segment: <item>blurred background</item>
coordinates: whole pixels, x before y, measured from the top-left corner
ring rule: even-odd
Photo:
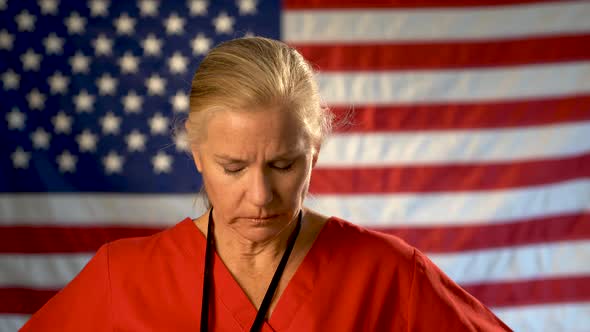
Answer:
[[[283,40],[296,47],[314,65],[324,101],[340,119],[353,109],[348,126],[339,127],[322,148],[307,204],[325,213],[398,236],[427,253],[443,270],[517,331],[586,331],[590,328],[590,28],[590,3],[585,1],[475,0],[358,1],[344,0],[132,1],[0,0],[0,331],[14,331],[79,271],[102,243],[123,237],[148,235],[203,211],[196,197],[202,182],[188,153],[183,132],[172,133],[187,115],[190,80],[204,54],[218,42],[246,35],[259,35]]]

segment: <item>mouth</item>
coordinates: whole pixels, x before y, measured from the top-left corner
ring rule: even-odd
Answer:
[[[265,223],[271,221],[275,219],[280,216],[277,214],[273,214],[275,215],[270,215],[254,216],[250,216],[243,218],[249,220],[255,223]]]
[[[267,220],[276,218],[279,215],[269,215],[265,216],[252,216],[246,217],[247,219],[258,220]]]

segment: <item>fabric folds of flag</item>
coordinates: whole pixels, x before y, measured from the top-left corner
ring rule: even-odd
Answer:
[[[250,0],[222,2],[193,1],[169,3],[151,0],[123,3],[94,0],[73,4],[51,0],[41,0],[36,3],[0,2],[0,48],[1,108],[3,116],[0,179],[0,331],[14,330],[78,272],[102,243],[122,237],[148,235],[200,211],[194,200],[201,182],[178,136],[171,137],[169,129],[187,113],[186,95],[191,76],[201,56],[216,42],[248,33],[280,38],[301,51],[317,70],[322,98],[339,119],[352,114],[348,125],[339,127],[323,146],[313,176],[307,206],[400,237],[426,253],[441,269],[484,303],[516,331],[580,331],[590,326],[590,53],[590,5],[585,1],[480,0],[355,1],[315,0],[287,0],[280,4]]]

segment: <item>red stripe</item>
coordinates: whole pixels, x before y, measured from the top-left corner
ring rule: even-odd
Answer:
[[[535,280],[508,282],[489,283],[476,285],[471,285],[462,287],[489,307],[517,306],[556,303],[584,302],[590,300],[590,276],[567,277]]]
[[[423,193],[457,191],[471,191],[504,189],[547,184],[582,178],[590,178],[590,153],[577,156],[557,159],[533,161],[513,161],[506,163],[435,165],[388,167],[338,168],[315,168],[313,172],[309,191],[316,194],[369,194],[402,193]]]
[[[160,230],[155,228],[140,228],[110,227],[106,226],[100,227],[66,226],[4,226],[0,228],[0,253],[66,253],[95,252],[102,244],[122,238],[144,236],[150,235]]]
[[[590,45],[590,35],[577,35],[565,36],[557,36],[516,40],[486,41],[447,41],[424,44],[418,43],[384,44],[340,45],[323,44],[319,45],[294,45],[319,71],[368,71],[391,70],[437,69],[447,69],[477,67],[494,67],[527,64],[583,60],[590,59],[590,47],[584,47],[580,45]]]
[[[374,228],[379,231],[398,236],[423,251],[432,253],[437,252],[455,252],[459,251],[522,245],[538,243],[586,239],[590,239],[590,214],[580,214],[556,216],[539,218],[499,224],[482,224],[466,226],[406,227]],[[43,227],[30,228],[26,227],[2,227],[0,231],[0,253],[26,254],[43,253],[60,253],[93,252],[104,243],[118,238],[148,235],[158,230],[147,230],[141,230],[130,228],[122,232],[121,228]],[[46,241],[41,239],[52,239]]]
[[[514,306],[518,306],[545,303],[561,303],[582,302],[590,300],[590,276],[570,277],[524,281],[491,283],[466,286],[462,287],[489,307]],[[52,290],[37,290],[17,288],[0,288],[0,313],[9,314],[33,314],[57,292]]]
[[[573,96],[503,102],[486,102],[451,104],[445,104],[370,106],[357,107],[353,109],[349,107],[332,107],[331,109],[343,124],[336,127],[336,132],[386,132],[469,129],[515,127],[541,125],[590,120],[590,94]]]
[[[508,223],[496,224],[487,224],[456,226],[379,228],[375,230],[398,236],[425,253],[443,253],[458,252],[469,250],[487,249],[555,242],[590,239],[590,213],[581,213],[570,215],[550,216]]]
[[[553,2],[554,0],[461,0],[450,0],[446,1],[438,0],[416,0],[412,1],[394,0],[369,0],[365,1],[357,0],[285,0],[283,3],[283,9],[293,10],[312,9],[352,9],[371,8],[375,9],[396,8],[432,8],[455,7],[472,7],[502,5],[513,5],[533,3]]]
[[[38,290],[19,288],[0,288],[0,312],[4,314],[32,314],[42,307],[51,297],[58,292],[54,290]]]

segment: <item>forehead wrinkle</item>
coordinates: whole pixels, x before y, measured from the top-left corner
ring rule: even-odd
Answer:
[[[208,122],[206,130],[208,134],[207,140],[201,143],[202,148],[208,149],[213,157],[231,162],[248,162],[256,159],[273,160],[284,159],[299,153],[306,153],[309,147],[309,139],[301,127],[296,126],[288,117],[281,116],[277,117],[278,114],[286,114],[282,110],[272,109],[260,109],[252,111],[234,110],[224,110],[212,115]],[[272,116],[260,119],[262,114],[268,114]]]
[[[306,151],[301,148],[294,148],[296,149],[291,149],[285,152],[278,153],[275,157],[269,158],[268,162],[273,162],[278,161],[295,158]],[[225,162],[232,163],[243,163],[248,161],[237,157],[226,154],[214,154],[215,159],[220,159]]]

